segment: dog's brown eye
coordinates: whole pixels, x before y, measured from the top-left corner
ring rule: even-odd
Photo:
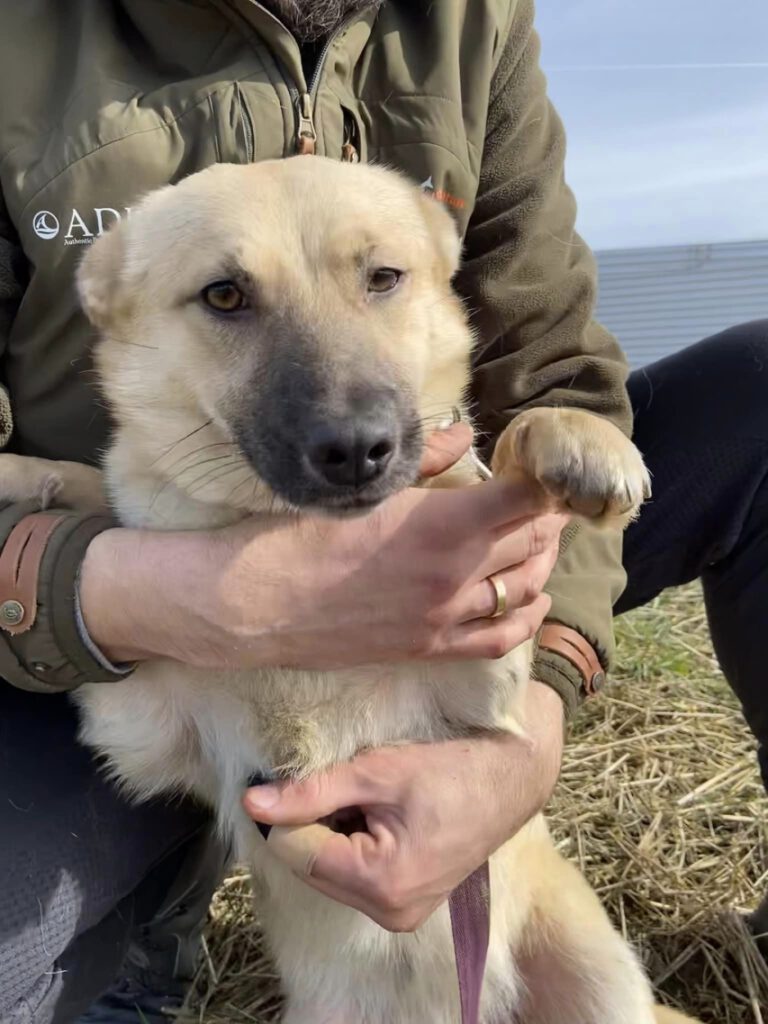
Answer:
[[[403,276],[402,271],[392,268],[383,267],[372,271],[369,276],[368,281],[368,291],[376,293],[383,293],[394,290],[397,286]]]
[[[218,281],[204,288],[201,294],[203,300],[210,308],[219,312],[229,313],[235,312],[245,307],[247,301],[241,290],[232,281]]]

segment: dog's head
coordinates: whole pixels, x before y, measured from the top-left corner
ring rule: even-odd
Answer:
[[[127,221],[96,241],[82,263],[77,280],[83,308],[102,334],[96,357],[106,393],[121,427],[133,427],[161,450],[175,443],[181,425],[210,424],[224,444],[234,444],[254,474],[274,496],[295,507],[345,511],[367,508],[417,479],[424,427],[447,415],[466,387],[471,339],[464,313],[449,284],[459,260],[459,240],[449,213],[394,172],[317,158],[300,157],[251,165],[218,165],[148,196]]]

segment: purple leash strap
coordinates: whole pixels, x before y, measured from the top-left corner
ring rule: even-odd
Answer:
[[[460,996],[462,1024],[480,1024],[480,1000],[489,942],[490,922],[490,890],[489,867],[487,862],[467,877],[448,897]]]

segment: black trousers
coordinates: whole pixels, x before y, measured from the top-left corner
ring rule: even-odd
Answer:
[[[625,536],[624,559],[629,584],[617,606],[617,614],[642,605],[665,589],[701,578],[710,629],[716,654],[726,677],[741,702],[748,723],[758,742],[758,755],[764,784],[768,789],[768,661],[761,645],[768,632],[768,320],[759,320],[728,330],[632,374],[628,385],[635,417],[635,439],[652,474],[653,497]]]
[[[64,698],[34,696],[0,685],[0,1023],[5,1024],[67,1024],[103,990],[118,971],[132,927],[152,913],[174,857],[205,827],[205,820],[192,806],[157,803],[131,808],[96,774],[88,755],[74,744],[75,719]],[[761,640],[768,627],[768,320],[736,327],[632,375],[629,387],[635,412],[636,438],[653,474],[654,498],[625,536],[625,561],[630,583],[616,610],[620,613],[644,603],[666,588],[701,577],[716,652],[759,743],[761,768],[768,786],[768,670]]]
[[[134,927],[154,916],[172,882],[169,870],[208,825],[205,815],[191,804],[169,805],[160,801],[139,806],[127,804],[96,770],[90,754],[75,742],[77,721],[74,710],[65,697],[28,694],[0,682],[0,1024],[70,1024],[111,984],[126,954]]]

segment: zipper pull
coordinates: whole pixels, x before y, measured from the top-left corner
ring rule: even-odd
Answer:
[[[356,144],[357,128],[356,122],[350,113],[345,109],[343,114],[344,126],[344,141],[342,146],[341,155],[342,162],[356,163],[360,162],[360,153]]]
[[[304,93],[299,98],[298,113],[299,121],[297,141],[297,152],[301,155],[314,155],[316,151],[317,136],[313,119],[312,108],[312,102],[310,94]]]

